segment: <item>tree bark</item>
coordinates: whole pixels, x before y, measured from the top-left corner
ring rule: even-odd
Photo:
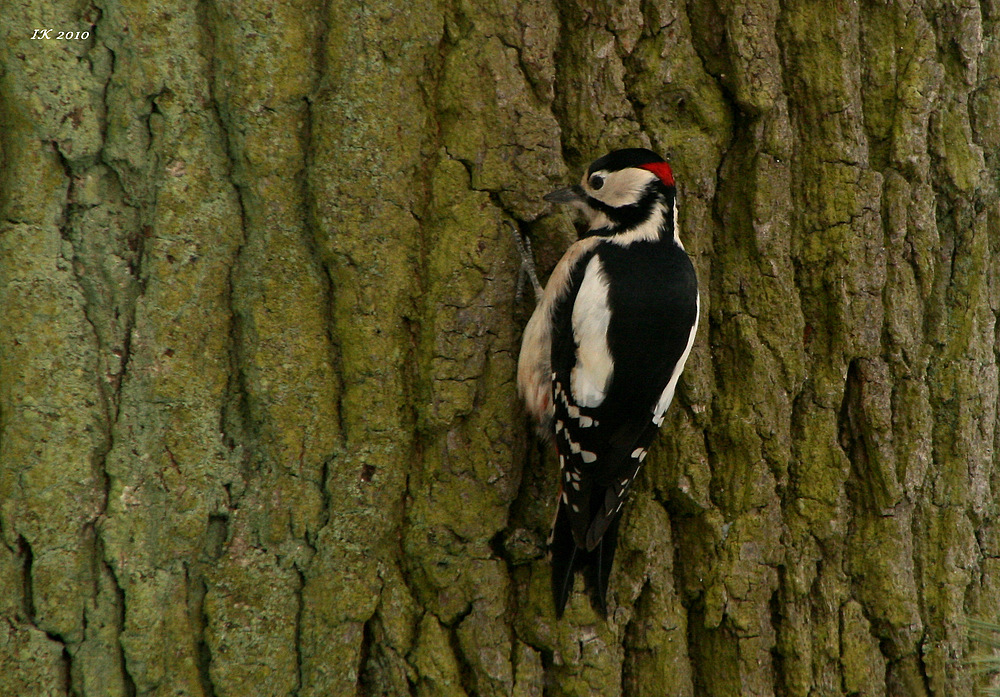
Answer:
[[[1000,6],[995,2],[765,0],[591,3],[581,0],[513,2],[292,0],[283,3],[0,0],[0,694],[130,696],[502,696],[971,696],[983,680],[969,670],[965,617],[1000,615],[997,326],[1000,296]],[[702,324],[680,391],[625,516],[605,623],[576,592],[561,622],[554,618],[543,546],[554,509],[557,469],[517,402],[513,373],[529,302],[515,298],[518,259],[501,221],[512,218],[531,236],[544,274],[576,235],[567,216],[552,213],[541,195],[576,178],[591,159],[623,146],[650,146],[670,158],[679,184],[681,234],[701,277]]]

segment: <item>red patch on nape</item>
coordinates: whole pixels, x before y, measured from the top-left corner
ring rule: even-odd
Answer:
[[[639,168],[644,169],[653,173],[668,187],[674,187],[675,183],[671,168],[669,164],[665,162],[657,162],[640,165]]]

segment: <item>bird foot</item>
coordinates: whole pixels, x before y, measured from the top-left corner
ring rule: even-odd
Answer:
[[[536,302],[540,302],[543,290],[536,273],[530,239],[522,235],[514,224],[506,220],[504,222],[509,228],[519,254],[521,258],[521,264],[519,268],[516,289],[516,301],[521,301],[525,279],[529,280],[534,290]]]

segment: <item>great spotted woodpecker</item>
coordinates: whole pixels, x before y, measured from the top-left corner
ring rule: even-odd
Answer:
[[[552,273],[524,333],[518,368],[518,390],[543,434],[554,439],[561,469],[556,516],[550,540],[553,595],[557,617],[563,614],[577,571],[582,571],[595,608],[605,615],[607,590],[623,504],[670,403],[694,341],[699,312],[696,272],[678,237],[676,190],[671,167],[647,148],[616,150],[592,163],[580,184],[546,195],[547,201],[574,206],[586,216],[587,228],[567,250]]]

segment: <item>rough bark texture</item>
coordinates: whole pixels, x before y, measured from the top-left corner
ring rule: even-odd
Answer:
[[[1000,306],[1000,6],[995,0],[870,2],[783,0],[591,3],[577,0],[244,1],[2,0],[0,25],[0,694],[37,696],[635,696],[972,696],[963,617],[1000,614],[997,323]],[[554,621],[543,549],[557,480],[551,457],[534,442],[514,392],[515,352],[531,304],[515,301],[516,256],[500,220],[514,218],[533,236],[544,272],[575,234],[540,198],[612,147],[650,145],[669,156],[680,184],[682,233],[702,278],[702,327],[682,387],[625,518],[607,624],[576,594],[563,621]],[[86,39],[57,40],[56,31],[89,31]]]

